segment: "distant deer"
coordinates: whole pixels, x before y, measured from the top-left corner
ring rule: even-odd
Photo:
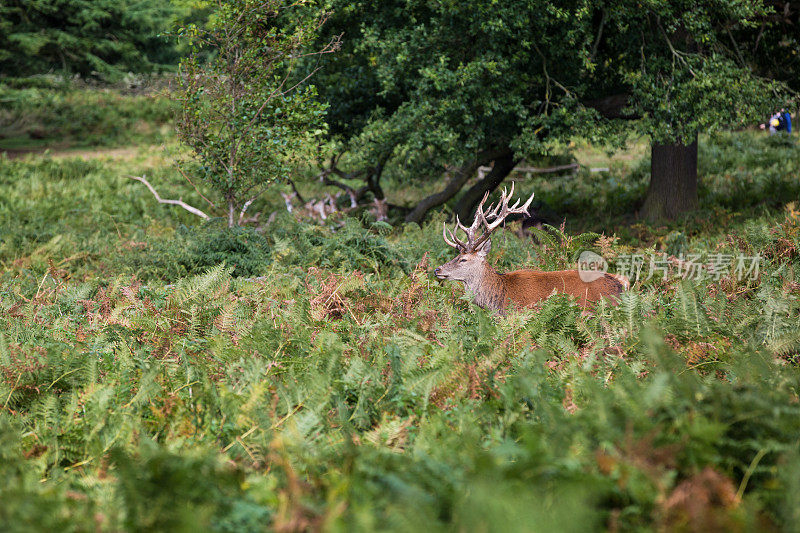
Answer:
[[[326,192],[325,198],[321,200],[312,199],[306,202],[300,207],[295,207],[294,202],[298,197],[297,192],[285,193],[280,193],[284,200],[287,211],[291,213],[296,213],[301,216],[310,218],[319,222],[324,222],[332,214],[336,212],[346,212],[351,210],[354,202],[351,196],[351,208],[338,209],[336,200],[342,193],[338,193],[335,198]]]
[[[370,212],[375,216],[376,220],[384,222],[388,220],[388,204],[386,199],[381,199],[375,198],[373,202],[373,206],[370,208]]]
[[[443,237],[446,243],[458,251],[457,257],[435,269],[434,274],[440,279],[461,281],[473,293],[475,305],[504,314],[510,303],[520,307],[530,307],[556,292],[575,296],[583,307],[604,297],[617,297],[630,285],[626,277],[609,274],[598,273],[594,281],[584,282],[577,270],[547,272],[532,270],[520,270],[501,274],[494,270],[486,260],[491,246],[490,235],[512,214],[527,213],[533,198],[533,194],[521,208],[519,199],[511,208],[508,204],[514,189],[512,184],[511,192],[507,195],[504,189],[501,199],[496,206],[490,205],[486,212],[483,207],[488,198],[488,191],[478,206],[473,224],[467,229],[457,218],[455,231],[451,231],[444,224]],[[460,241],[457,236],[458,228],[466,234],[467,242]]]

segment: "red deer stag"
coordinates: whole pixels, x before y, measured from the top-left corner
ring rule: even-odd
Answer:
[[[490,235],[512,214],[527,214],[533,195],[520,207],[519,199],[512,207],[508,205],[514,190],[512,185],[511,192],[507,195],[505,189],[497,206],[492,205],[484,212],[484,205],[488,197],[488,191],[478,206],[473,224],[468,229],[457,218],[455,231],[451,231],[444,224],[443,237],[446,243],[458,251],[457,257],[435,269],[434,273],[439,279],[460,281],[472,292],[475,305],[504,314],[510,304],[520,307],[529,307],[557,292],[575,296],[583,307],[604,297],[609,297],[613,300],[630,285],[626,277],[609,274],[596,273],[593,281],[585,282],[577,270],[547,272],[526,269],[498,274],[486,261],[491,246]],[[458,228],[466,234],[466,242],[459,240],[457,236]]]

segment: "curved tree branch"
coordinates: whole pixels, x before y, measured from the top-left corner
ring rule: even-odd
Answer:
[[[490,150],[484,151],[478,154],[475,159],[460,167],[453,171],[449,180],[444,189],[421,200],[405,218],[405,222],[413,222],[420,223],[425,217],[429,210],[443,204],[449,200],[459,192],[467,181],[473,176],[479,167],[506,154],[512,154],[509,148]]]
[[[385,196],[382,188],[380,184],[380,180],[386,164],[391,156],[391,151],[382,157],[376,166],[372,167],[368,170],[366,181],[366,185],[358,190],[356,195],[359,200],[366,192],[372,192],[376,200],[385,200]]]
[[[590,62],[594,63],[598,48],[602,38],[604,26],[607,19],[607,11],[604,9],[602,9],[602,13],[597,34],[592,47],[589,59]]]
[[[290,186],[297,198],[301,205],[306,203],[306,201],[301,194],[297,188],[293,180],[287,178],[287,180]]]
[[[144,176],[128,176],[128,177],[144,184],[155,197],[158,202],[164,204],[176,205],[181,207],[189,212],[198,216],[206,220],[210,218],[206,213],[180,200],[166,199],[161,198],[157,192]]]

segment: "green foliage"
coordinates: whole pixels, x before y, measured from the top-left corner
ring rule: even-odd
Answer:
[[[390,271],[395,267],[404,270],[408,269],[410,262],[401,249],[386,238],[387,225],[382,223],[372,223],[366,229],[359,221],[352,219],[345,220],[344,226],[334,233],[328,228],[299,224],[287,217],[279,220],[276,226],[270,233],[270,239],[274,241],[273,258],[283,264],[296,266],[315,265],[340,271],[350,271],[357,270],[376,273]]]
[[[110,456],[120,478],[119,493],[125,508],[124,528],[131,531],[160,530],[187,530],[197,528],[225,532],[261,530],[269,521],[271,513],[269,509],[252,501],[241,488],[244,479],[241,471],[224,464],[212,453],[172,454],[153,444],[143,447],[141,455],[133,458],[120,449],[115,449]]]
[[[726,486],[735,492],[746,476],[745,504],[704,509],[740,526],[786,515],[781,470],[796,451],[800,407],[794,402],[797,367],[778,366],[759,346],[759,337],[741,344],[716,344],[725,354],[724,379],[687,369],[682,349],[677,355],[652,328],[684,329],[679,304],[659,306],[651,319],[622,307],[583,317],[567,299],[550,299],[539,312],[523,312],[499,321],[453,300],[449,288],[432,287],[419,272],[408,278],[390,276],[299,285],[272,270],[257,284],[232,280],[228,272],[219,268],[167,290],[141,288],[117,282],[94,295],[83,293],[77,306],[67,304],[75,297],[56,287],[55,300],[24,304],[5,317],[4,351],[13,359],[53,338],[95,354],[97,370],[72,370],[63,363],[80,359],[67,350],[50,349],[41,362],[49,369],[45,373],[4,361],[3,398],[20,387],[32,392],[35,401],[12,395],[5,418],[33,425],[37,439],[30,444],[9,442],[7,449],[39,445],[32,464],[90,498],[108,528],[199,527],[217,529],[279,527],[298,519],[352,529],[404,529],[422,523],[469,528],[490,523],[504,531],[528,520],[555,520],[574,531],[608,523],[611,515],[626,529],[669,523],[681,514],[663,502],[708,466],[719,473],[723,489],[706,488],[709,498],[723,498]],[[714,329],[723,336],[737,335],[734,322],[721,317]],[[709,334],[705,326],[682,337],[686,347]],[[34,309],[46,321],[30,330],[23,320]],[[657,292],[630,295],[653,303]],[[90,476],[87,483],[69,473],[77,468]],[[114,476],[102,475],[105,454]],[[66,506],[67,500],[54,500],[49,505]]]
[[[265,191],[268,185],[286,175],[290,166],[311,148],[314,138],[323,132],[322,117],[325,107],[317,101],[315,87],[304,83],[308,77],[297,79],[294,68],[299,58],[316,54],[307,52],[306,48],[315,35],[319,21],[313,17],[300,17],[295,3],[280,1],[232,0],[218,3],[218,9],[205,29],[192,24],[180,31],[193,53],[182,61],[180,69],[180,90],[176,96],[181,109],[177,124],[178,137],[191,151],[200,168],[199,175],[218,196],[221,211],[227,218],[229,228],[240,224],[243,214],[253,200]],[[279,17],[295,18],[296,26],[288,28]],[[317,53],[330,52],[336,48],[329,46]]]
[[[45,78],[12,79],[0,79],[0,148],[25,148],[56,143],[61,146],[67,145],[88,146],[111,146],[146,140],[152,143],[157,143],[169,137],[175,106],[166,98],[158,94],[142,95],[128,95],[116,89],[93,89],[55,81]]]
[[[321,73],[321,84],[331,105],[331,122],[356,153],[368,161],[389,152],[405,165],[412,164],[422,167],[431,159],[439,165],[462,160],[488,148],[512,145],[519,156],[547,152],[557,140],[573,135],[600,135],[598,128],[588,128],[592,114],[576,108],[571,86],[566,97],[552,80],[569,84],[560,74],[584,71],[585,56],[575,51],[589,41],[586,5],[564,10],[544,3],[537,7],[519,4],[482,2],[429,5],[423,2],[350,5],[346,2],[332,3],[333,16],[324,29],[323,39],[362,24],[361,35],[344,40],[345,52],[352,60],[337,59]]]
[[[344,52],[320,73],[319,83],[329,107],[330,130],[349,152],[354,164],[368,167],[384,161],[388,171],[412,180],[442,175],[447,167],[476,160],[482,165],[492,160],[483,151],[511,150],[517,158],[533,158],[560,151],[575,136],[591,139],[612,147],[620,145],[632,129],[659,142],[693,139],[696,133],[755,123],[785,97],[784,84],[760,77],[753,72],[782,80],[792,80],[791,73],[751,69],[741,61],[742,54],[730,32],[756,32],[758,22],[770,20],[770,9],[760,2],[733,0],[711,3],[652,1],[640,2],[596,2],[504,1],[467,2],[329,2],[334,13],[322,31],[321,40],[345,31]],[[786,57],[793,38],[787,29],[780,53]]]
[[[119,79],[128,72],[148,73],[174,67],[178,59],[178,52],[164,35],[176,21],[190,15],[189,7],[179,7],[179,2],[148,0],[11,0],[0,5],[0,70],[6,75],[23,75],[41,74],[55,70],[65,75],[73,74],[110,80]]]
[[[747,28],[755,26],[758,19],[766,15],[768,9],[763,3],[735,0],[702,5],[691,2],[654,0],[630,9],[607,6],[608,25],[613,33],[604,43],[610,59],[598,63],[595,73],[606,87],[615,86],[631,93],[630,112],[641,117],[635,127],[640,131],[651,136],[654,142],[667,143],[677,141],[689,144],[698,132],[718,131],[726,128],[746,126],[771,112],[784,86],[780,83],[759,77],[740,61],[740,51],[730,37],[730,28]],[[635,38],[634,32],[641,33],[641,38]]]
[[[273,262],[290,268],[313,265],[337,271],[386,272],[394,270],[408,270],[410,264],[400,248],[387,240],[376,227],[365,228],[356,220],[348,219],[343,227],[334,233],[328,228],[302,224],[289,217],[283,217],[278,222],[278,226],[266,236],[248,227],[226,228],[219,219],[204,225],[191,227],[181,226],[173,233],[161,238],[148,239],[145,247],[127,250],[119,257],[115,267],[133,273],[140,279],[173,281],[188,275],[195,275],[219,264],[227,265],[235,276],[256,277],[265,274]]]
[[[198,274],[216,265],[227,264],[235,275],[243,277],[252,277],[262,274],[270,260],[270,248],[266,238],[252,229],[243,227],[229,228],[221,226],[218,220],[207,224],[192,227],[180,226],[175,233],[165,238],[151,240],[145,250],[130,250],[120,258],[121,263],[132,270],[141,279],[148,280],[152,279],[175,280],[184,276]]]
[[[582,309],[563,295],[501,317],[477,309],[459,286],[435,282],[429,269],[453,257],[440,238],[442,217],[428,224],[402,227],[334,216],[316,227],[285,213],[279,197],[264,194],[251,205],[262,213],[258,228],[228,227],[257,192],[296,168],[324,130],[314,88],[282,89],[304,79],[294,63],[299,54],[328,49],[309,45],[320,20],[316,3],[235,1],[222,6],[206,30],[190,25],[184,34],[200,48],[184,65],[183,136],[198,158],[183,173],[203,178],[199,190],[147,148],[117,160],[0,159],[0,528],[14,530],[117,531],[410,530],[506,531],[681,530],[708,531],[791,530],[800,518],[800,390],[800,213],[796,204],[798,159],[792,139],[742,133],[701,138],[701,209],[696,217],[666,227],[624,223],[643,195],[648,161],[614,164],[607,173],[533,179],[520,185],[568,221],[535,232],[536,244],[505,227],[493,239],[491,262],[499,268],[571,269],[580,250],[595,249],[612,259],[629,253],[757,254],[764,258],[757,276],[681,281],[642,278],[613,306]],[[735,42],[767,14],[759,3],[729,0],[706,4],[653,0],[632,3],[484,2],[412,2],[327,2],[334,11],[318,42],[346,30],[345,51],[331,62],[320,85],[330,105],[332,130],[357,162],[388,162],[392,192],[410,197],[408,177],[430,176],[487,148],[507,147],[520,155],[558,157],[575,134],[616,143],[627,136],[591,102],[620,92],[656,140],[747,120],[761,108],[770,87],[740,64]],[[114,78],[122,68],[159,69],[148,49],[156,27],[175,16],[170,4],[67,1],[62,20],[40,19],[56,3],[45,0],[0,6],[0,67],[50,68],[59,51],[70,51],[70,68]],[[108,144],[146,137],[169,120],[165,101],[96,90],[82,94],[39,78],[30,83],[8,78],[0,88],[5,136],[84,136],[85,142]],[[190,214],[161,205],[127,175],[159,178],[165,195],[197,205],[210,188],[221,194],[226,217],[196,227]],[[28,65],[6,52],[22,48],[36,52]],[[787,47],[769,34],[763,44],[771,52]],[[31,6],[30,22],[14,19]]]
[[[638,72],[630,74],[634,93],[638,103],[636,108],[645,118],[637,124],[640,130],[651,135],[653,142],[664,143],[678,141],[689,144],[693,141],[697,132],[715,132],[734,127],[744,127],[754,123],[760,117],[768,116],[780,101],[776,102],[775,96],[780,86],[774,83],[744,75],[741,67],[732,60],[715,54],[707,57],[676,53],[677,60],[665,61],[661,71],[648,64],[649,73]],[[676,68],[676,64],[682,61],[686,64],[683,69]]]
[[[758,24],[731,28],[730,40],[734,42],[740,53],[740,61],[762,75],[785,82],[790,87],[796,91],[800,88],[797,75],[800,71],[800,56],[796,52],[799,42],[795,28],[800,20],[800,12],[793,10],[786,10],[773,3],[767,3],[772,5],[772,9],[765,16],[759,17]]]
[[[56,160],[44,158],[32,161],[0,160],[0,261],[7,267],[25,273],[30,279],[39,278],[54,266],[76,276],[92,275],[105,270],[135,274],[145,281],[156,279],[172,282],[183,276],[196,274],[221,263],[228,265],[237,276],[250,277],[262,275],[269,264],[275,262],[286,267],[302,267],[313,264],[338,270],[373,272],[398,269],[407,270],[411,264],[403,247],[388,241],[386,224],[372,223],[365,227],[359,221],[348,219],[341,228],[316,226],[300,223],[289,215],[276,216],[266,235],[248,227],[228,229],[220,218],[199,226],[186,226],[194,220],[191,214],[173,211],[167,206],[154,207],[149,193],[123,174],[142,173],[141,163],[123,164],[123,168],[107,162],[74,159]],[[182,217],[174,221],[177,227],[165,227],[161,221],[177,214]],[[175,178],[173,171],[152,171],[159,178]],[[200,201],[189,191],[183,191],[183,197],[190,201]],[[419,250],[415,256],[418,261],[426,250]],[[124,175],[109,180],[109,174]]]
[[[62,487],[40,484],[36,469],[30,468],[16,437],[19,433],[21,428],[6,417],[1,417],[0,422],[0,471],[5,481],[0,490],[3,504],[0,508],[0,520],[4,525],[4,529],[9,532],[40,531],[48,530],[75,531],[87,530],[93,527],[91,516],[92,505],[86,502],[68,498]]]
[[[3,523],[20,524],[19,529],[261,531],[265,529],[431,530],[675,530],[791,529],[800,509],[794,490],[800,477],[798,363],[800,213],[777,203],[759,182],[790,182],[795,173],[793,148],[741,134],[710,138],[701,152],[706,208],[718,218],[680,228],[634,227],[622,242],[547,227],[536,246],[507,228],[494,237],[490,261],[499,268],[570,268],[579,250],[605,248],[604,254],[647,253],[666,245],[702,253],[763,254],[761,274],[754,280],[641,281],[616,306],[584,311],[568,298],[555,295],[536,308],[498,317],[473,306],[458,285],[437,283],[428,271],[453,255],[441,238],[441,220],[394,229],[387,224],[330,218],[327,226],[308,225],[282,211],[258,229],[226,228],[221,220],[190,228],[191,215],[153,204],[148,192],[123,175],[147,173],[172,184],[174,196],[197,202],[197,192],[173,171],[153,165],[148,151],[129,161],[31,159],[0,162],[0,468]],[[570,177],[571,194],[536,179],[526,185],[548,200],[583,206],[614,179],[622,189],[640,170],[615,165],[610,173]],[[723,176],[736,171],[753,182],[752,206],[737,214],[723,210],[731,195]],[[283,210],[281,199],[265,195],[260,210]],[[608,220],[594,215],[591,230],[615,229]],[[603,213],[616,207],[611,195],[602,198]]]
[[[701,146],[699,157],[699,172],[703,177],[700,181],[700,194],[704,203],[722,206],[731,210],[760,205],[766,205],[773,208],[778,207],[787,199],[800,198],[800,184],[789,177],[800,172],[800,159],[796,154],[797,148],[793,138],[785,135],[751,137],[731,134],[723,134],[716,137],[713,142],[705,143]]]

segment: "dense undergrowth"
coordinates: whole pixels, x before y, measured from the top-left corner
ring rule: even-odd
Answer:
[[[0,472],[0,522],[15,530],[171,530],[260,531],[265,529],[554,531],[631,530],[757,531],[792,530],[800,519],[800,328],[800,211],[787,201],[798,191],[796,147],[732,134],[703,147],[703,207],[695,218],[667,227],[627,226],[622,218],[583,220],[584,229],[622,237],[549,233],[535,245],[506,230],[494,239],[491,262],[501,269],[524,266],[567,268],[581,249],[593,248],[611,259],[633,253],[761,254],[759,273],[739,279],[731,272],[694,281],[641,277],[617,306],[584,311],[564,297],[553,296],[536,309],[498,317],[472,306],[460,287],[435,282],[429,270],[453,255],[441,240],[441,221],[396,228],[364,218],[326,227],[304,224],[283,212],[262,228],[227,232],[214,220],[201,227],[188,214],[160,206],[125,174],[160,172],[141,160],[125,163],[37,159],[0,162]],[[531,184],[555,211],[599,201],[602,212],[619,214],[639,200],[637,166],[598,176],[578,175],[570,192],[538,180]],[[621,194],[597,194],[615,179]],[[278,210],[281,200],[271,199],[262,208]],[[182,197],[194,200],[188,185]]]

